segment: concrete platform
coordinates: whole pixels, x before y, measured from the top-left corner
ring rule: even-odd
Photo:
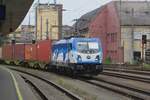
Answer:
[[[4,67],[2,66],[4,65],[0,65],[0,100],[37,100],[37,99],[32,91],[24,81],[21,77],[21,76],[14,72]]]

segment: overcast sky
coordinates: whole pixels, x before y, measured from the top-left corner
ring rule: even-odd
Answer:
[[[77,19],[78,18],[84,14],[101,6],[113,0],[57,0],[57,3],[63,4],[63,9],[65,9],[68,11],[64,11],[63,14],[63,24],[66,25],[72,25],[74,23],[73,20],[73,19]],[[35,25],[34,24],[35,18],[34,13],[35,15],[34,10],[36,3],[38,0],[35,0],[35,1],[32,7],[29,12],[32,14],[30,14],[31,16],[31,24]],[[22,24],[24,24],[28,25],[29,23],[29,14],[28,14]],[[39,0],[40,2],[41,3],[52,3],[55,1],[53,0]],[[143,1],[141,0],[136,0],[137,1]],[[129,1],[131,0],[129,0],[127,0]],[[132,0],[133,2],[134,0]],[[148,1],[150,0],[146,0]]]
[[[57,3],[63,4],[63,9],[65,9],[67,10],[63,12],[63,24],[66,25],[72,25],[74,22],[71,20],[78,18],[82,15],[92,10],[97,8],[106,3],[111,1],[113,0],[57,0]],[[34,24],[35,18],[34,13],[35,15],[34,10],[36,3],[39,0],[35,0],[35,1],[32,7],[29,12],[30,12],[30,16],[31,22],[30,20],[31,24],[35,25]],[[24,24],[28,25],[29,23],[29,14],[28,14],[22,24]],[[40,0],[40,3],[53,3],[54,0]]]

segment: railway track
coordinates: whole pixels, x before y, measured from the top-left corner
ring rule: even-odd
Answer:
[[[8,68],[10,69],[21,73],[26,74],[33,77],[38,79],[50,85],[51,86],[52,86],[57,89],[63,93],[65,93],[65,95],[66,95],[73,100],[84,100],[75,94],[71,92],[57,84],[53,82],[38,75],[35,75],[35,74],[20,70],[12,68]],[[36,92],[37,90],[40,95],[41,96],[42,96],[42,99],[44,97],[45,98],[43,95],[45,94],[40,93],[40,92],[37,88],[37,87],[35,87],[34,85],[31,81],[27,80],[28,83],[29,81],[29,84],[33,85],[33,88],[34,86],[35,88]],[[28,79],[26,78],[24,77],[24,79]],[[44,100],[48,100],[46,99],[44,99]]]
[[[137,74],[146,75],[150,75],[150,71],[143,71],[135,70],[121,69],[107,68],[106,68],[103,70],[109,71],[122,72],[130,73]]]
[[[126,86],[121,84],[111,82],[112,81],[108,81],[95,77],[94,77],[91,79],[84,78],[78,79],[94,86],[95,86],[109,90],[127,97],[130,98],[137,100],[149,100],[150,98],[150,92],[142,89],[134,88],[130,86]],[[138,79],[133,79],[136,78],[134,77],[136,76],[132,77],[128,75],[128,77],[127,77],[124,75],[122,76],[118,74],[117,75],[115,74],[109,74],[105,72],[103,74],[105,75],[106,73],[106,76],[111,76],[115,75],[115,77],[123,78],[128,79],[141,81],[146,83],[150,83],[149,80],[149,78],[142,79],[141,77],[142,80]],[[11,69],[27,74],[33,76],[37,78],[40,78],[41,80],[45,80],[46,79],[44,79],[37,75],[32,74],[27,72],[24,72],[24,71],[11,68]],[[81,98],[75,95],[75,96],[74,98],[74,94],[71,93],[71,98],[74,100],[82,100]],[[140,77],[135,77],[137,78],[138,78]],[[46,80],[47,81],[48,81],[50,80]],[[70,95],[69,93],[68,95]]]
[[[138,100],[136,99],[141,100],[150,100],[150,91],[142,89],[140,89],[136,87],[128,86],[125,84],[124,85],[119,82],[120,81],[116,82],[113,82],[109,80],[103,79],[104,78],[93,77],[92,79],[88,80],[83,78],[82,80],[81,78],[81,80],[94,85],[100,87],[116,92],[120,94],[125,95],[132,98]],[[148,76],[150,73],[150,72],[146,71],[136,71],[128,70],[124,71],[124,70],[119,71],[113,70],[106,70],[102,73],[100,74],[104,75],[118,78],[126,79],[130,79],[130,80],[142,82],[147,83],[149,84],[150,82],[150,77]],[[121,72],[126,72],[124,73]]]
[[[103,79],[93,77],[91,80],[90,78],[90,80],[84,77],[81,79],[81,80],[88,83],[92,85],[94,85],[98,87],[107,89],[116,93],[118,93],[133,99],[138,100],[149,100],[150,98],[150,92],[148,91],[143,90],[135,88],[128,86],[122,85],[118,83],[110,82],[112,81],[107,81]]]
[[[115,69],[113,68],[122,69],[128,69],[135,70],[133,69],[138,70],[140,70],[142,69],[145,70],[142,68],[142,65],[131,65],[117,64],[110,64],[106,65],[108,64],[103,64],[104,68],[111,68]]]
[[[138,81],[148,83],[150,83],[150,77],[148,76],[139,75],[133,74],[124,73],[120,72],[109,71],[105,71],[102,73],[100,73],[104,75],[117,77],[127,79]]]
[[[41,99],[39,100],[48,100],[48,99],[40,89],[31,81],[27,78],[23,76],[21,76],[28,85],[33,89],[35,90],[33,91],[37,93],[39,98]]]

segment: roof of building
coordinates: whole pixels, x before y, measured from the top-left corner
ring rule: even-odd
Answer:
[[[77,25],[79,29],[81,29],[86,28],[91,21],[101,12],[99,11],[103,11],[101,10],[105,7],[103,6],[101,7],[100,7],[90,12],[89,12],[82,16],[80,18],[77,22]],[[75,27],[75,24],[74,25]]]
[[[121,25],[135,25],[139,26],[142,25],[142,26],[146,25],[150,25],[150,2],[148,1],[122,1],[120,4],[120,1],[113,1],[114,5],[115,6],[119,16],[120,16],[121,21]],[[105,5],[104,5],[84,15],[79,18],[82,19],[86,19],[82,21],[83,20],[76,21],[78,22],[77,25],[78,30],[83,29],[89,26],[87,25],[100,13],[107,4]],[[75,28],[75,23],[74,26]],[[120,6],[121,3],[121,7]],[[121,8],[121,10],[119,9]]]
[[[44,3],[39,3],[37,7],[38,8],[42,9],[49,8],[62,8],[63,5],[61,4],[54,4],[46,3],[42,4]]]

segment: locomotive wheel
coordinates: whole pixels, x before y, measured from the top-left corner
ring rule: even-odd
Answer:
[[[75,78],[77,78],[77,74],[76,70],[70,69],[68,71],[70,77]]]
[[[62,68],[60,67],[59,66],[57,70],[60,75],[62,72]]]
[[[50,65],[49,70],[55,72],[57,71],[55,70],[57,70],[55,65]]]

